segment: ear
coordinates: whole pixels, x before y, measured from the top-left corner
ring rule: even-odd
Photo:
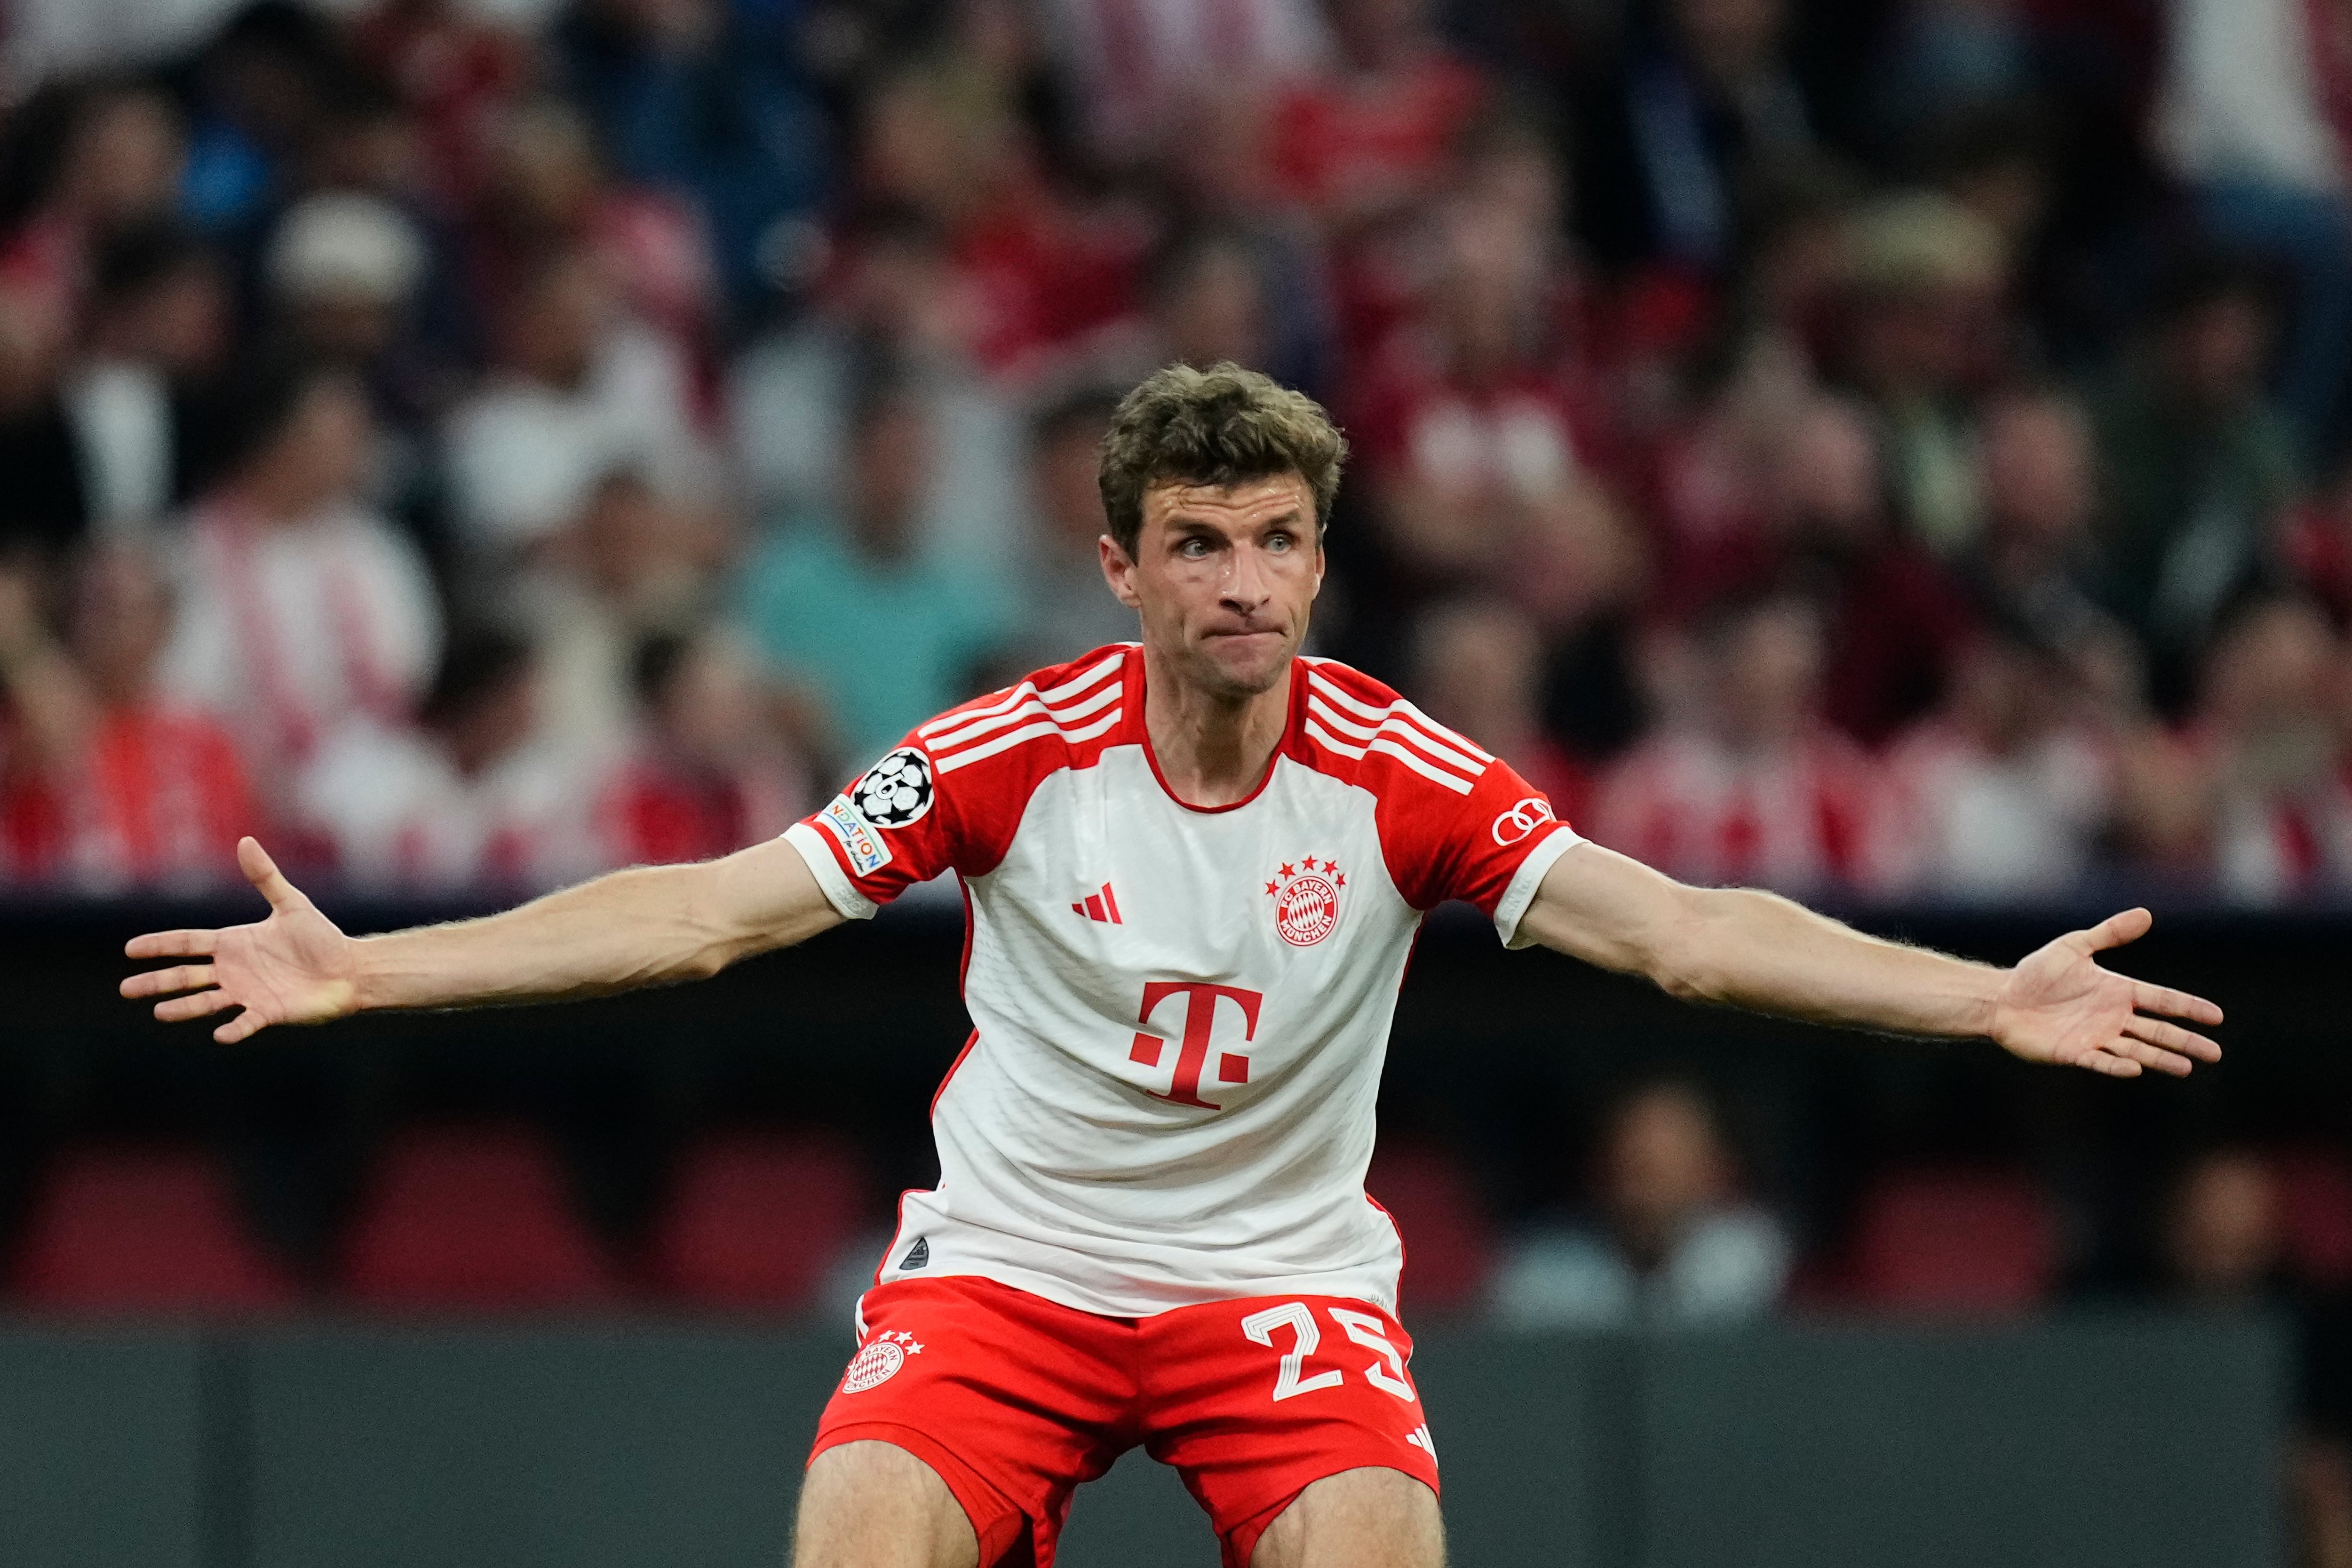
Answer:
[[[1098,552],[1103,574],[1111,591],[1120,603],[1130,608],[1139,609],[1141,602],[1132,581],[1137,569],[1135,563],[1111,535],[1106,533],[1098,537]]]

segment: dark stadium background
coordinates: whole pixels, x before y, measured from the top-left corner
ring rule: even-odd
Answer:
[[[1469,910],[1433,915],[1399,1006],[1370,1189],[1394,1214],[1460,1563],[2352,1564],[2352,1085],[2339,991],[2352,919],[2352,10],[2336,0],[16,0],[0,6],[0,1563],[198,1565],[776,1563],[801,1459],[898,1190],[934,1177],[923,1112],[964,1035],[951,889],[696,988],[552,1009],[373,1018],[223,1050],[115,998],[129,934],[249,918],[231,849],[250,830],[353,931],[482,911],[614,865],[715,855],[780,830],[932,710],[1127,633],[1094,575],[1092,447],[1119,389],[1166,360],[1241,360],[1321,397],[1354,441],[1316,639],[1510,760],[1590,835],[1694,880],[1770,884],[1882,932],[2001,962],[2135,900],[2159,920],[2116,965],[2221,1001],[2226,1060],[2181,1083],[2029,1070],[1982,1046],[1877,1040],[1688,1009],[1546,954],[1505,954]],[[1215,1548],[1171,1479],[1134,1457],[1078,1501],[1066,1563],[1205,1564]]]

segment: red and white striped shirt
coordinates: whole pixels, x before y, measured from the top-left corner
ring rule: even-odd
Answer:
[[[1260,786],[1241,803],[1201,809],[1177,799],[1160,773],[1144,721],[1144,658],[1133,646],[1101,649],[923,724],[860,781],[787,833],[842,914],[862,918],[913,883],[954,870],[970,911],[964,994],[976,1030],[933,1106],[941,1184],[908,1195],[879,1278],[977,1273],[1090,1312],[1141,1316],[1195,1302],[1289,1291],[1354,1297],[1394,1310],[1402,1256],[1394,1227],[1363,1193],[1382,1057],[1397,991],[1423,912],[1453,897],[1475,903],[1511,943],[1545,870],[1577,838],[1513,770],[1368,678],[1329,660],[1298,659],[1290,675],[1288,724]]]

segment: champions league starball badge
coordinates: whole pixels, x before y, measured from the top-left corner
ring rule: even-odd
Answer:
[[[867,822],[881,829],[898,829],[910,825],[927,814],[933,801],[934,786],[930,762],[921,752],[908,746],[890,752],[864,775],[850,792],[852,803]]]

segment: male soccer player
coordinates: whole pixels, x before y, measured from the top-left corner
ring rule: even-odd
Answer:
[[[1689,889],[1580,837],[1507,766],[1353,669],[1298,654],[1324,569],[1322,540],[1346,446],[1318,405],[1252,372],[1167,368],[1133,390],[1102,447],[1103,567],[1112,593],[1140,614],[1142,642],[1101,649],[926,722],[833,802],[777,840],[705,864],[624,870],[488,919],[350,940],[245,840],[239,857],[271,910],[257,925],[140,936],[131,957],[198,959],[126,980],[167,1021],[243,1009],[214,1030],[220,1042],[358,1012],[583,995],[709,975],[741,957],[804,940],[951,868],[968,895],[966,1001],[976,1028],[933,1103],[940,1185],[903,1197],[898,1228],[857,1315],[858,1349],[823,1415],[801,1498],[796,1552],[801,1568],[945,1568],[1050,1560],[1073,1490],[1135,1444],[1176,1468],[1212,1518],[1229,1568],[1434,1568],[1442,1560],[1435,1455],[1395,1315],[1402,1251],[1394,1227],[1362,1189],[1392,1002],[1423,912],[1449,898],[1475,903],[1510,947],[1538,943],[1696,999],[1915,1036],[1987,1037],[2019,1057],[2126,1077],[2218,1059],[2214,1043],[2156,1015],[2218,1024],[2213,1004],[2102,971],[2093,956],[2148,929],[2137,909],[2055,941],[2008,971],[1874,940],[1761,891]]]

